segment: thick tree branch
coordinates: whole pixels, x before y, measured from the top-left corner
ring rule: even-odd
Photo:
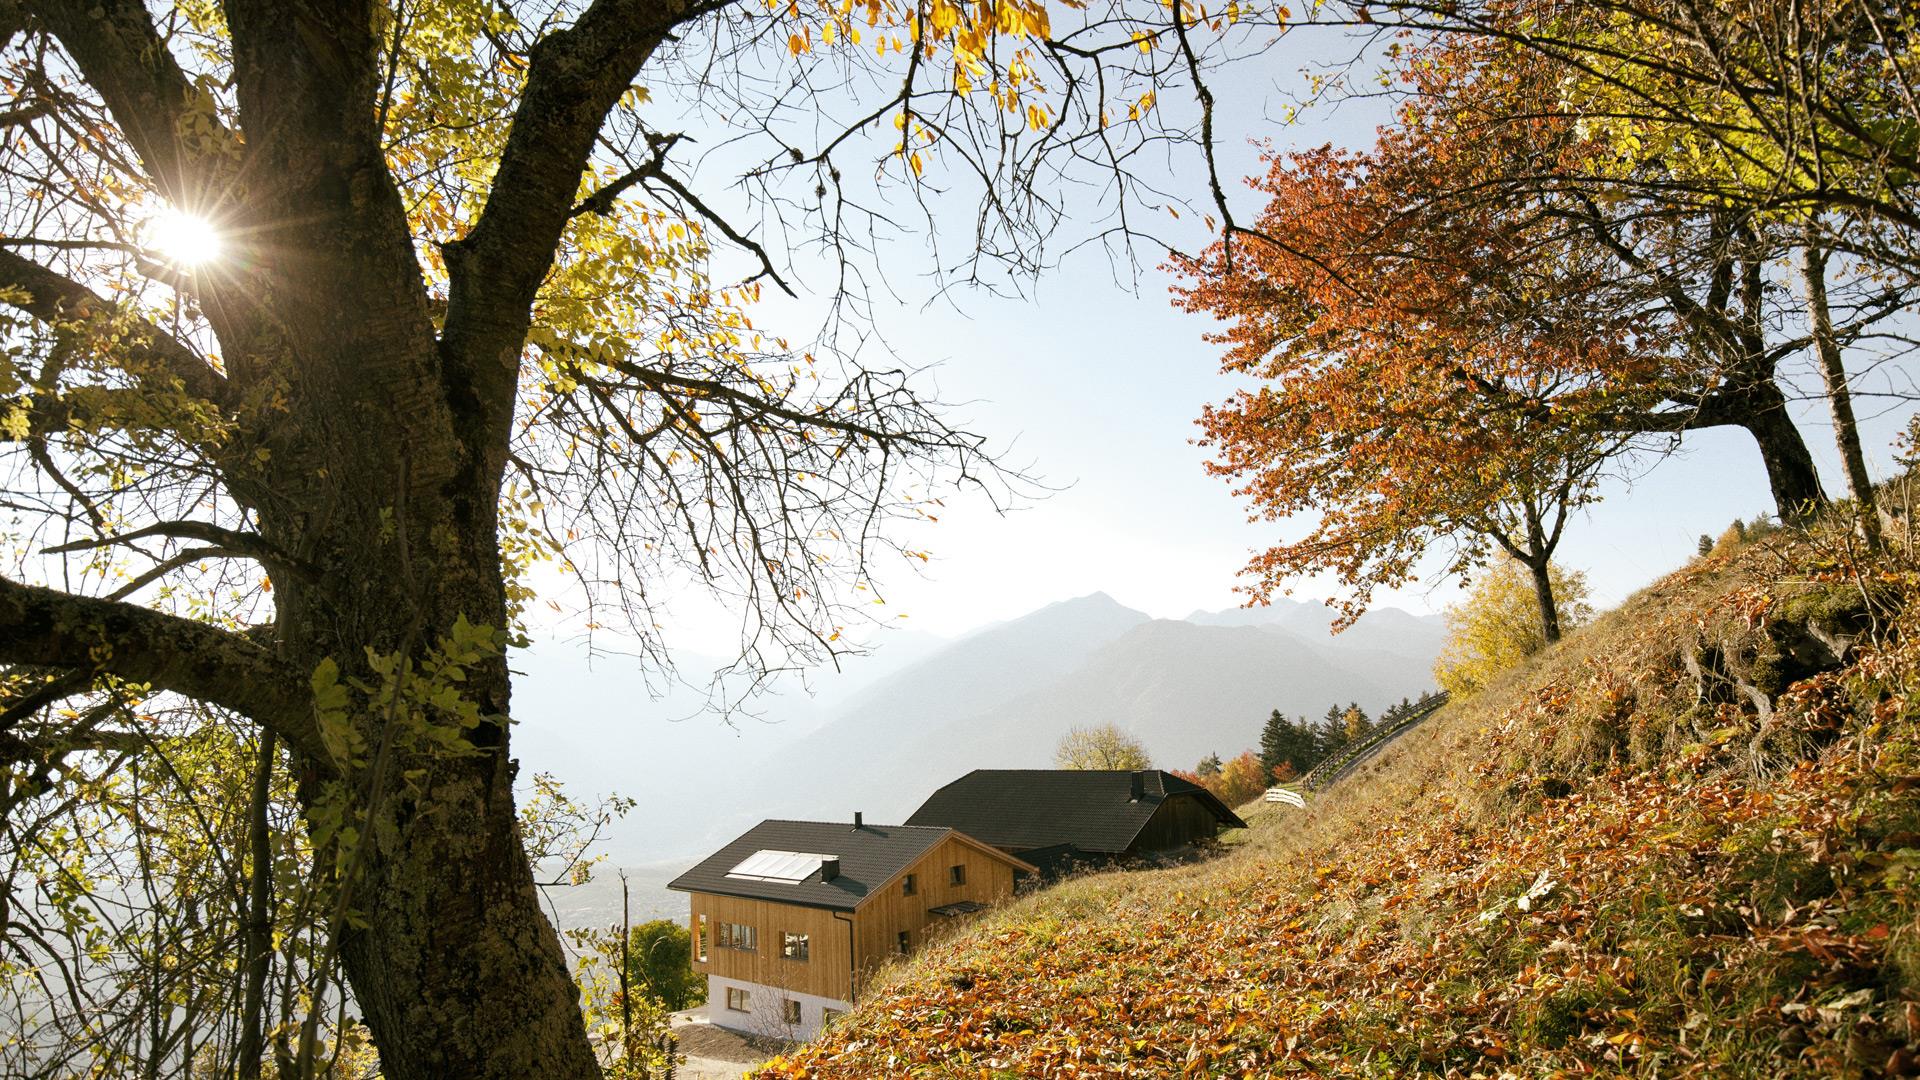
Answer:
[[[196,109],[197,94],[155,27],[141,0],[28,0],[23,6],[47,27],[78,66],[90,86],[98,92],[161,191],[174,205],[199,211],[230,193],[236,156],[227,153],[239,143],[208,109]],[[213,141],[198,136],[192,144],[185,137],[190,129],[215,132]]]
[[[301,752],[326,759],[313,720],[310,695],[304,675],[245,637],[205,624],[130,604],[78,596],[0,578],[0,661],[64,669],[102,671],[234,711],[275,733]]]
[[[123,323],[131,322],[132,333],[122,335],[116,343],[118,366],[146,380],[152,389],[174,392],[174,387],[151,386],[156,376],[178,381],[178,389],[219,406],[227,402],[228,381],[195,352],[149,322],[116,311],[115,306],[85,286],[0,247],[0,286],[20,293],[23,298],[5,297],[5,301],[48,325],[111,313]]]
[[[451,286],[441,350],[453,382],[472,384],[486,428],[503,433],[510,420],[520,352],[530,322],[532,302],[552,262],[601,127],[619,99],[674,26],[716,6],[679,0],[596,0],[571,27],[550,34],[533,46],[529,73],[485,207],[469,235],[445,248]]]

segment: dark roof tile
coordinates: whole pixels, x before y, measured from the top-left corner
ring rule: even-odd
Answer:
[[[1160,770],[1143,770],[1140,799],[1132,798],[1133,773],[1125,770],[976,770],[937,790],[908,820],[909,825],[950,827],[975,838],[1016,853],[1066,847],[1087,853],[1118,853],[1127,851],[1159,806],[1171,795],[1192,795],[1213,812],[1218,822],[1228,827],[1245,827],[1244,822],[1207,790]]]
[[[760,823],[669,883],[669,890],[708,893],[851,911],[875,888],[886,882],[954,831],[949,828],[865,824],[857,829],[851,823],[770,820]],[[729,878],[727,872],[762,849],[840,856],[839,876],[823,881],[818,870],[796,883]]]

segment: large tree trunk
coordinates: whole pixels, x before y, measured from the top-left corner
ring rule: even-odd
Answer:
[[[380,1050],[383,1075],[396,1080],[437,1077],[585,1079],[601,1075],[585,1036],[578,997],[552,925],[543,916],[517,830],[507,759],[499,753],[438,770],[429,796],[396,801],[391,812],[407,823],[395,848],[367,861],[357,891],[368,926],[343,929],[343,960],[356,1000]]]
[[[332,924],[352,998],[373,1036],[387,1080],[573,1080],[600,1076],[557,935],[544,916],[518,830],[509,739],[510,678],[502,652],[484,652],[451,687],[477,709],[478,723],[460,733],[472,749],[448,751],[423,738],[421,723],[454,724],[453,714],[423,700],[428,677],[420,667],[461,621],[505,634],[510,617],[498,557],[497,499],[505,445],[453,403],[456,391],[442,387],[434,337],[420,297],[387,292],[376,264],[334,285],[312,286],[305,304],[284,303],[277,309],[300,343],[298,372],[328,372],[330,377],[295,380],[289,391],[303,437],[273,456],[276,486],[301,497],[261,508],[261,532],[275,546],[298,553],[306,571],[276,583],[278,647],[303,671],[332,659],[343,675],[380,689],[385,678],[369,658],[408,657],[416,692],[395,709],[355,690],[347,709],[363,748],[347,761],[299,759],[301,800],[312,829],[345,790],[347,819],[361,837],[341,882],[346,892]],[[350,332],[331,326],[349,309],[361,312]],[[350,364],[357,377],[333,374]]]
[[[1741,426],[1752,435],[1759,447],[1778,515],[1786,523],[1806,521],[1827,502],[1812,458],[1799,431],[1787,414],[1783,395],[1778,406],[1753,412]],[[1781,396],[1775,388],[1772,394]]]
[[[1826,254],[1817,244],[1810,227],[1808,240],[1801,248],[1801,269],[1812,339],[1825,386],[1836,438],[1850,495],[1857,507],[1860,531],[1869,548],[1880,546],[1880,524],[1873,485],[1868,473],[1851,400],[1850,388],[1841,350],[1833,328],[1826,287]]]
[[[1744,428],[1757,443],[1779,517],[1786,523],[1802,522],[1827,503],[1815,464],[1802,436],[1789,415],[1785,396],[1769,375],[1717,391],[1698,408],[1693,427],[1728,425]]]
[[[291,180],[267,206],[276,219],[307,221],[308,246],[281,254],[270,337],[235,362],[282,365],[289,422],[275,430],[256,507],[262,536],[301,568],[275,578],[277,648],[302,671],[333,660],[343,677],[383,686],[370,658],[410,658],[418,668],[462,620],[505,634],[510,616],[499,561],[497,512],[511,403],[478,409],[472,386],[448,377],[398,205],[376,153],[315,138],[310,160],[275,170]],[[312,830],[345,791],[346,823],[361,837],[341,882],[346,894],[331,926],[354,1004],[373,1035],[387,1080],[573,1080],[600,1076],[557,935],[542,913],[516,821],[509,739],[510,685],[504,655],[493,654],[468,667],[456,690],[478,708],[479,725],[461,733],[472,750],[452,753],[422,742],[412,709],[436,724],[452,722],[445,709],[413,700],[393,710],[354,690],[347,714],[365,749],[352,761],[299,759],[300,798]],[[314,211],[342,193],[375,192],[328,218]]]
[[[263,427],[266,454],[257,483],[235,480],[235,495],[255,508],[262,537],[291,556],[289,573],[275,573],[276,648],[301,671],[331,659],[345,679],[382,687],[372,658],[408,658],[418,667],[461,620],[505,634],[509,619],[498,546],[498,497],[508,447],[519,339],[508,336],[481,376],[444,356],[398,191],[387,169],[373,111],[377,43],[369,4],[307,7],[295,18],[270,5],[229,3],[253,210],[263,222],[299,222],[298,234],[269,233],[260,242],[261,284],[231,290],[218,327],[236,369],[280,384],[286,422]],[[394,709],[355,689],[346,714],[364,749],[339,761],[297,756],[298,795],[312,831],[345,799],[344,824],[358,830],[357,851],[346,857],[332,930],[354,1004],[373,1036],[387,1080],[573,1080],[600,1076],[557,935],[543,914],[518,830],[509,742],[510,673],[498,652],[469,665],[455,689],[478,709],[478,724],[461,732],[472,749],[453,753],[422,738],[413,714],[443,725],[452,719],[443,705],[405,699]],[[524,327],[528,304],[514,299],[501,316]]]
[[[1535,562],[1527,562],[1532,580],[1545,644],[1551,645],[1561,641],[1563,634],[1550,574],[1550,563],[1545,558]]]
[[[1767,346],[1766,267],[1770,259],[1760,237],[1744,226],[1734,226],[1729,235],[1734,247],[1695,329],[1695,346],[1722,358],[1724,383],[1711,389],[1696,404],[1693,426],[1735,425],[1749,431],[1758,445],[1778,514],[1783,523],[1803,522],[1827,503],[1814,462],[1788,412],[1786,399],[1775,379],[1775,362]]]
[[[341,768],[335,762],[303,761],[302,799],[311,823],[327,804],[329,780],[347,785],[349,821],[361,832],[357,854],[348,857],[342,910],[334,925],[347,983],[380,1052],[383,1075],[391,1080],[443,1078],[572,1080],[600,1075],[583,1027],[580,1004],[554,929],[543,915],[517,826],[508,743],[509,684],[504,657],[495,655],[468,669],[460,692],[479,704],[482,723],[465,734],[474,751],[450,754],[416,744],[405,713],[359,706],[352,720],[369,747],[362,764]],[[421,581],[405,581],[406,556],[368,559],[341,544],[322,592],[300,587],[281,589],[283,638],[303,663],[333,656],[345,670],[378,685],[379,676],[351,659],[347,635],[378,653],[408,652],[418,660],[464,615],[471,623],[503,629],[507,614],[487,533],[454,541],[466,559],[442,549]],[[444,530],[400,528],[418,543]],[[381,551],[380,540],[363,537],[361,551]],[[348,556],[359,565],[346,574]]]

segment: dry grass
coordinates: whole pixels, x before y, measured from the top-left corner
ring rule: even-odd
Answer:
[[[1919,1069],[1920,889],[1920,697],[1920,581],[1909,558],[1862,559],[1831,529],[1808,536],[1778,534],[1699,559],[1469,701],[1453,704],[1303,811],[1261,803],[1242,811],[1252,829],[1214,861],[1165,870],[1091,875],[1012,903],[890,972],[846,1023],[761,1075],[827,1077],[1407,1075],[1873,1075]],[[1844,666],[1822,665],[1819,634],[1862,633]]]

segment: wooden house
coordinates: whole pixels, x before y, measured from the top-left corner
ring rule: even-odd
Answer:
[[[1123,862],[1147,854],[1172,850],[1215,836],[1221,828],[1246,828],[1244,821],[1206,789],[1160,770],[976,770],[937,790],[908,820],[909,825],[953,828],[1038,867],[1042,877],[1052,877],[1078,866]]]
[[[885,960],[910,952],[949,922],[1011,895],[1016,874],[1033,872],[1032,865],[952,828],[864,824],[857,814],[853,823],[769,820],[756,826],[671,882],[669,888],[690,894],[693,967],[708,978],[708,1014],[712,1023],[735,1030],[795,1039],[808,1038],[859,997],[864,979]]]

